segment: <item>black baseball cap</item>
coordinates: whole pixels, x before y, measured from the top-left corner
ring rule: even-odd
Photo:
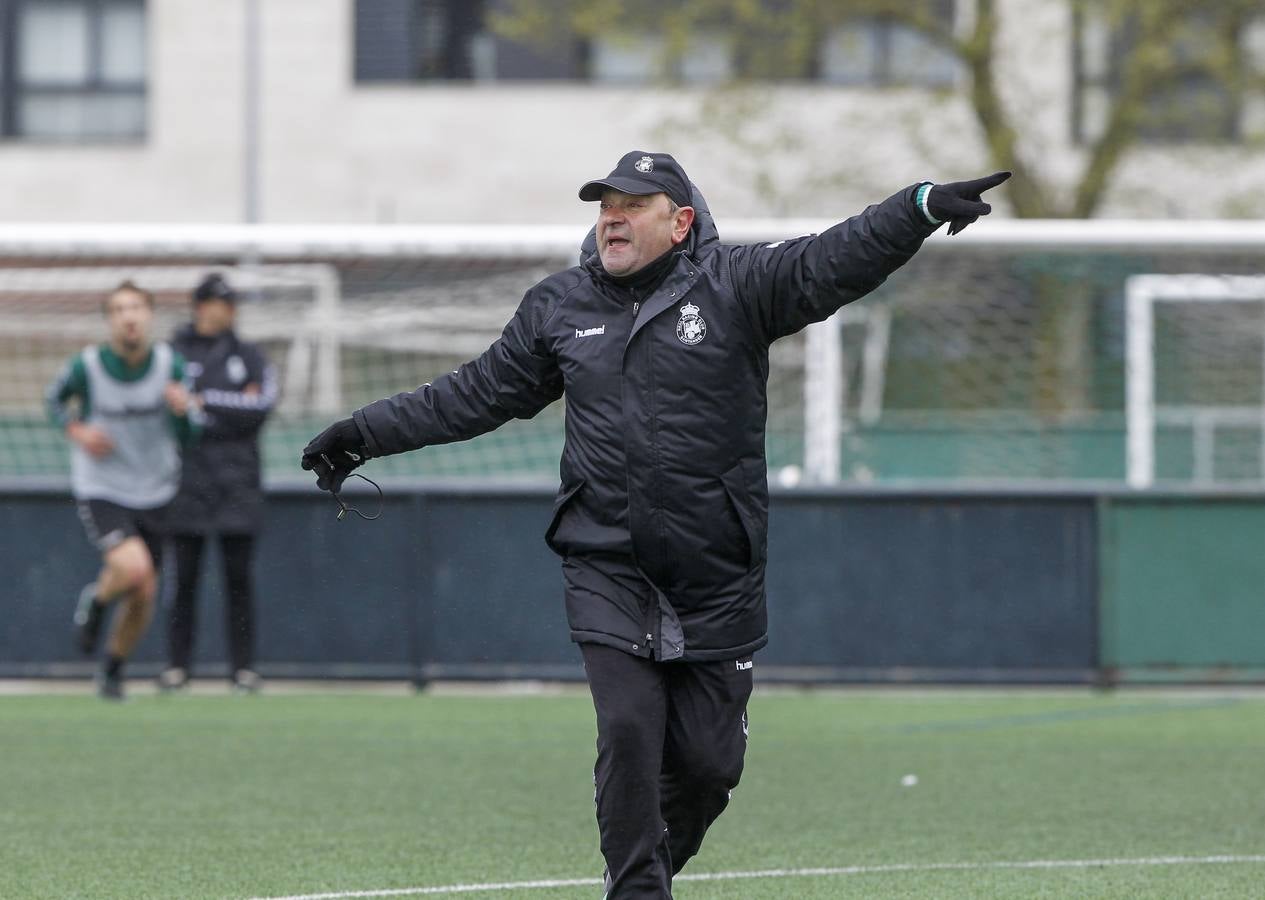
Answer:
[[[692,193],[689,180],[680,165],[671,155],[634,150],[623,155],[614,169],[606,178],[589,181],[580,188],[579,198],[584,201],[599,201],[604,190],[608,188],[635,195],[664,193],[679,207],[691,206]]]
[[[193,292],[192,297],[195,304],[208,300],[219,299],[231,303],[236,303],[238,297],[237,293],[223,276],[218,273],[213,273],[206,276],[196,287]]]

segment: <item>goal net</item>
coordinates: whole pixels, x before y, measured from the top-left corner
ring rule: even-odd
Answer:
[[[1127,482],[1134,487],[1148,487],[1159,481],[1192,481],[1201,485],[1247,481],[1265,481],[1265,276],[1166,275],[1150,274],[1131,276],[1127,282]]]
[[[770,358],[768,448],[771,482],[784,484],[1012,481],[1125,481],[1129,445],[1129,288],[1136,276],[1218,275],[1259,277],[1265,270],[1265,228],[1242,223],[1163,224],[981,222],[954,238],[937,235],[877,292],[831,319],[774,344]],[[106,335],[99,303],[125,277],[156,293],[158,338],[189,319],[190,290],[207,271],[222,272],[240,291],[238,330],[262,345],[280,374],[281,400],[263,435],[267,477],[301,477],[295,464],[306,440],[332,420],[367,402],[428,382],[480,353],[495,339],[532,283],[577,261],[583,227],[0,226],[0,478],[64,479],[69,465],[65,439],[46,421],[43,392],[72,353]],[[1262,309],[1259,301],[1208,303],[1187,297],[1154,302],[1153,476],[1157,481],[1248,482],[1261,480]],[[475,440],[373,462],[375,476],[555,480],[564,416],[559,402],[529,421],[516,421]],[[721,238],[733,242],[773,241],[824,229],[832,222],[730,222]]]

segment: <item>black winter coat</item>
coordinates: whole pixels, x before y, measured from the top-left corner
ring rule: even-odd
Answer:
[[[567,608],[573,640],[611,645],[657,659],[713,660],[737,658],[765,645],[766,636],[765,567],[768,498],[765,453],[769,345],[873,290],[912,256],[934,229],[917,210],[912,186],[821,234],[760,245],[724,246],[696,191],[696,225],[665,279],[644,300],[610,282],[595,256],[532,287],[498,340],[477,359],[421,388],[376,402],[353,414],[372,456],[476,437],[514,418],[529,418],[566,393],[566,438],[560,467],[561,485],[545,540],[564,559],[581,558],[601,570],[603,559],[626,559],[651,587],[640,609],[609,592],[568,581]]]
[[[199,441],[183,451],[181,489],[173,502],[171,520],[175,533],[253,533],[259,528],[262,500],[258,434],[277,399],[277,381],[275,369],[256,345],[243,341],[231,330],[211,338],[199,335],[190,324],[176,330],[171,343],[184,357],[192,391],[201,396],[205,420]],[[258,387],[258,391],[243,391],[249,384]]]

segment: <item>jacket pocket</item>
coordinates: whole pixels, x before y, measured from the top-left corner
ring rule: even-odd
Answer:
[[[753,568],[762,561],[764,550],[764,535],[756,510],[756,505],[746,484],[744,472],[741,464],[736,464],[724,473],[721,478],[727,497],[737,516],[747,543],[747,568]]]
[[[585,481],[581,479],[575,483],[561,488],[555,500],[550,521],[545,534],[545,541],[552,550],[560,555],[565,555],[555,542],[555,536],[560,524],[563,515],[567,506],[584,485]]]

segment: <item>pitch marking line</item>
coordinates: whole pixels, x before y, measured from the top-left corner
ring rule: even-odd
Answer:
[[[744,879],[778,879],[804,877],[823,877],[910,872],[1077,868],[1265,863],[1265,855],[1221,855],[1200,857],[1174,856],[1077,860],[1052,860],[866,865],[839,867],[799,868],[688,874],[675,876],[674,882],[739,880]],[[417,896],[597,886],[602,884],[601,878],[584,878],[492,883],[355,891],[254,898],[252,900],[345,900],[364,898]]]

